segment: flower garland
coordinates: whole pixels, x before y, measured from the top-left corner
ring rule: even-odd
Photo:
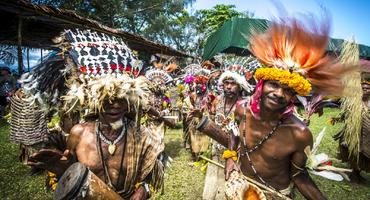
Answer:
[[[284,84],[291,88],[300,95],[305,96],[309,94],[312,89],[312,87],[308,80],[307,80],[302,76],[296,72],[292,72],[292,73],[288,71],[275,68],[260,68],[255,71],[254,77],[258,80],[274,80],[278,81],[282,84]]]

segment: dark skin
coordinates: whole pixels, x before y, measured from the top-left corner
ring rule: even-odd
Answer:
[[[224,94],[225,98],[225,103],[224,112],[227,112],[232,109],[233,106],[236,106],[235,102],[239,100],[240,94],[240,87],[234,80],[230,79],[227,79],[223,81]],[[226,160],[225,174],[227,174],[227,176],[225,176],[225,179],[228,179],[229,173],[227,172],[231,171],[236,170],[238,169],[234,162],[231,158],[227,159]],[[237,137],[232,134],[228,134],[229,141],[228,144],[228,149],[232,150],[236,150],[237,145],[235,144],[239,143],[239,137]]]
[[[299,167],[304,168],[307,158],[304,152],[304,148],[308,146],[312,146],[313,142],[312,135],[304,123],[297,119],[294,115],[290,115],[284,120],[283,124],[279,126],[274,135],[267,140],[254,152],[250,153],[252,162],[259,175],[271,186],[279,190],[287,188],[292,180],[300,192],[308,199],[325,199],[325,198],[315,184],[310,178],[307,173],[302,172],[292,178],[292,176],[297,170],[292,165],[292,163]],[[239,128],[243,137],[246,137],[247,146],[250,148],[254,146],[275,127],[282,117],[280,115],[294,97],[294,93],[290,88],[275,81],[266,81],[263,87],[263,93],[260,104],[260,112],[259,117],[253,116],[248,108],[244,119],[244,107],[238,106],[235,111],[236,118],[239,122]],[[239,169],[246,175],[258,181],[245,155],[240,158],[241,165]],[[232,171],[236,169],[236,165],[231,158],[226,161],[226,176],[227,180]],[[234,149],[238,143],[234,137],[234,142],[229,141],[229,148]],[[246,130],[244,126],[247,121]]]
[[[239,85],[232,79],[227,79],[223,81],[224,97],[225,98],[224,113],[222,114],[225,114],[232,109],[232,107],[236,106],[236,102],[238,101],[240,97],[240,93],[241,89]],[[228,138],[228,142],[224,142],[228,144],[228,148],[234,150],[236,150],[237,145],[235,144],[239,142],[239,138],[234,136],[233,134],[228,134],[224,136],[224,138]],[[230,169],[225,168],[225,174],[230,175],[226,172],[238,169],[232,159],[227,159],[226,162],[228,163],[227,165]],[[203,115],[202,111],[198,109],[197,109],[195,110],[194,110],[190,113],[191,117],[196,117],[201,118]],[[220,97],[218,97],[215,102],[213,106],[214,108],[219,101],[220,101]],[[218,141],[220,141],[210,136],[212,135],[207,135]],[[211,111],[215,112],[215,108]],[[220,144],[224,144],[223,142]]]
[[[71,164],[77,161],[85,165],[96,175],[102,180],[105,180],[104,173],[104,169],[101,163],[96,143],[95,122],[87,122],[83,124],[78,124],[73,127],[67,140],[67,150],[63,153],[56,150],[49,150],[45,149],[33,155],[27,165],[40,167],[55,173],[60,177]],[[116,144],[116,152],[111,156],[108,151],[108,144],[101,142],[102,151],[108,167],[108,172],[113,185],[114,185],[118,191],[123,189],[127,163],[123,162],[122,167],[120,166],[121,158],[124,148],[124,138]],[[112,140],[116,139],[122,130],[122,127],[117,130],[113,130],[109,124],[117,121],[123,119],[124,115],[128,110],[127,103],[120,101],[114,101],[114,102],[104,104],[104,112],[99,115],[99,120],[102,124],[101,129],[102,133],[109,139]],[[148,195],[143,186],[140,186],[131,197],[130,199],[135,200],[147,199]],[[119,174],[121,175],[118,181]]]
[[[232,109],[233,105],[234,107],[236,102],[239,98],[240,90],[241,90],[240,87],[234,80],[230,79],[227,79],[223,81],[224,94],[225,100],[225,104],[224,111],[227,112]],[[228,113],[223,113],[226,114]]]
[[[233,108],[231,107],[234,107],[236,102],[239,98],[240,90],[241,90],[239,85],[232,79],[227,79],[223,81],[224,94],[225,100],[225,106],[224,111],[227,112]],[[203,114],[203,110],[199,109],[194,109],[190,114],[189,116],[192,117],[202,118]],[[212,107],[213,107],[212,111],[210,112],[215,112],[215,108],[214,108],[219,101],[220,101],[220,97],[218,97],[214,102]]]

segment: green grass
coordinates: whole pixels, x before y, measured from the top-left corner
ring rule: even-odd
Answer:
[[[346,181],[339,182],[333,181],[323,178],[319,176],[311,175],[311,176],[325,196],[329,199],[338,200],[350,199],[357,200],[370,200],[370,173],[361,173],[367,180],[367,185],[359,185],[351,184]],[[322,129],[323,127],[327,127],[325,135],[318,149],[318,153],[325,153],[329,155],[329,157],[336,158],[337,153],[338,149],[338,141],[336,141],[332,138],[343,126],[343,124],[338,124],[334,126],[327,125],[327,120],[338,115],[339,110],[331,108],[325,108],[323,116],[319,117],[316,114],[311,117],[311,123],[309,127],[315,138]],[[350,167],[346,163],[342,163],[334,162],[334,166],[348,168]],[[297,194],[298,198],[296,199],[305,199]]]
[[[52,199],[52,193],[48,192],[44,189],[45,176],[30,176],[29,173],[30,172],[29,167],[25,166],[20,162],[18,157],[19,153],[19,145],[9,142],[9,127],[2,119],[0,122],[0,164],[0,199],[12,199],[16,200],[36,199],[41,200],[48,199]]]
[[[9,126],[2,121],[0,123],[0,190],[0,199],[35,199],[40,200],[52,198],[52,194],[44,191],[44,180],[45,176],[30,176],[28,167],[21,164],[18,160],[19,146],[9,142]],[[190,159],[190,154],[182,147],[182,134],[181,129],[167,131],[165,140],[166,144],[166,151],[173,159],[171,168],[167,170],[165,185],[164,194],[157,194],[154,199],[159,200],[196,200],[201,199],[203,188],[205,175],[200,169],[189,165]],[[370,186],[358,185],[353,185],[344,181],[340,182],[331,181],[317,176],[311,176],[328,199],[339,200],[349,199],[360,200],[370,200]],[[337,115],[338,109],[325,109],[325,115],[319,118],[315,114],[312,118],[310,128],[314,136],[318,134],[324,126],[327,126],[327,132],[323,139],[318,152],[326,152],[331,157],[336,157],[338,143],[331,138],[342,128],[342,124],[338,124],[334,126],[327,125],[326,122],[329,118]],[[348,167],[347,164],[339,163],[334,163],[337,167]],[[370,183],[370,174],[363,173],[363,174]],[[299,194],[297,199],[304,199]]]

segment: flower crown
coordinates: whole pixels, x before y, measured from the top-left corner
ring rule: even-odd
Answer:
[[[282,84],[284,84],[291,88],[301,96],[305,96],[309,94],[312,88],[311,84],[304,77],[297,73],[279,69],[277,68],[260,68],[256,70],[254,77],[258,80],[276,80],[280,82]]]

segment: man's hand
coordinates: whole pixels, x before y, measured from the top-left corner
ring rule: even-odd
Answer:
[[[199,118],[199,119],[203,117],[203,111],[199,109],[195,109],[191,111],[189,115],[189,117],[193,118],[194,117]]]
[[[33,154],[29,159],[27,163],[27,165],[35,167],[44,169],[54,173],[59,177],[61,177],[67,168],[75,162],[76,162],[76,159],[74,155],[68,150],[66,150],[62,153],[61,151],[53,149],[43,149],[38,152]]]
[[[235,162],[232,158],[228,158],[227,160],[226,158],[225,169],[225,180],[227,181],[229,178],[231,174],[234,170],[239,171],[239,168],[238,168],[236,163]]]
[[[131,197],[130,200],[144,200],[148,198],[148,195],[143,185],[141,185],[135,192]]]

